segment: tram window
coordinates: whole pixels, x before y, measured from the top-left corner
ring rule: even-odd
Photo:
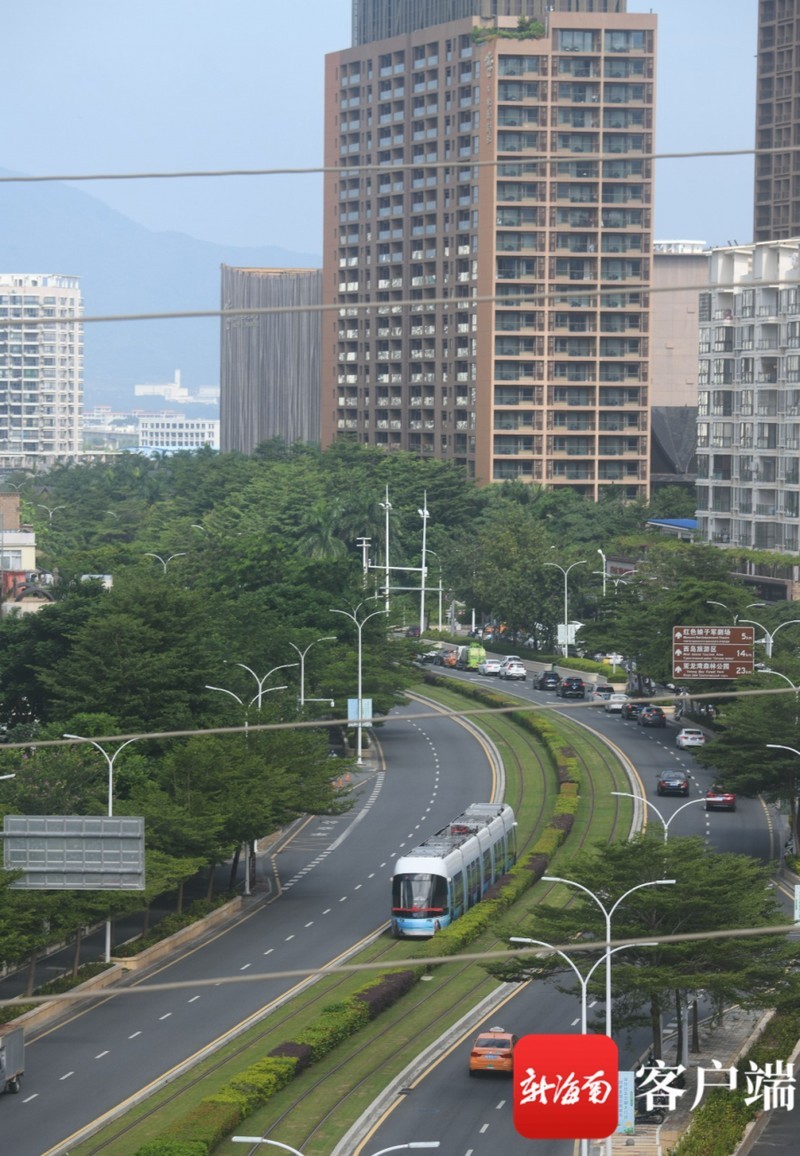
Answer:
[[[452,886],[452,905],[454,914],[464,908],[464,887],[463,874],[459,872],[453,875]]]
[[[478,901],[481,893],[480,886],[480,868],[478,859],[475,859],[468,863],[467,868],[469,899],[470,905]]]
[[[483,867],[484,887],[488,887],[493,880],[492,862],[491,849],[488,847],[483,850]]]

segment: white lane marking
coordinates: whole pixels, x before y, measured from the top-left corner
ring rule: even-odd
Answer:
[[[285,942],[289,942],[291,940],[295,937],[293,932],[293,934],[290,935],[286,937]]]
[[[322,914],[325,915],[329,914],[330,913],[332,909],[328,908],[329,909],[325,909]]]
[[[94,1058],[99,1060],[109,1054],[109,1050],[104,1050],[104,1051],[95,1056]]]
[[[74,1071],[70,1071],[59,1077],[60,1081],[66,1080],[74,1075]]]
[[[347,900],[347,896],[342,896],[339,901],[341,903]]]
[[[134,1039],[143,1033],[140,1031],[136,1031],[127,1038],[132,1039],[130,1040]]]
[[[25,1104],[32,1101],[38,1097],[39,1093],[35,1093],[23,1099],[22,1103]]]
[[[374,877],[375,876],[375,872],[373,872],[368,875],[368,879],[370,879]]]
[[[314,921],[310,921],[305,924],[305,928],[308,928],[312,926]]]
[[[249,969],[251,966],[250,962],[246,964],[241,966],[240,970],[243,971]]]
[[[171,1017],[172,1013],[170,1012],[160,1016],[158,1021],[163,1021]]]
[[[201,997],[198,995],[196,995],[192,997],[187,1001],[190,1004],[198,1000]]]
[[[506,1102],[505,1100],[500,1100],[496,1106],[496,1110],[500,1110],[504,1107]]]
[[[576,1026],[580,1021],[580,1017],[578,1017],[571,1022],[571,1026]]]
[[[264,955],[268,955],[272,953],[274,950],[274,948],[270,948],[263,952]]]
[[[354,890],[358,890],[363,886],[360,883],[354,887]]]
[[[483,1134],[487,1131],[489,1127],[489,1123],[483,1124],[480,1129],[480,1133]]]

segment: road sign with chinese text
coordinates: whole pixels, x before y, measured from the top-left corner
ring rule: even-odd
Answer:
[[[755,631],[752,626],[674,626],[673,631],[673,677],[679,679],[728,679],[754,673],[754,657],[753,652]]]

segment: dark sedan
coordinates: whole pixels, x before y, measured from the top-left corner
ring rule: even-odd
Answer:
[[[659,796],[666,795],[673,795],[688,796],[689,792],[689,779],[686,772],[679,769],[664,771],[659,777],[657,783],[657,793]]]
[[[638,725],[645,727],[666,727],[666,716],[664,710],[658,706],[649,706],[640,711],[638,718]]]
[[[547,691],[557,691],[561,680],[560,676],[556,671],[548,670],[540,672],[536,680],[536,685],[537,689]]]
[[[628,702],[623,704],[621,712],[622,719],[637,720],[645,704],[638,702],[632,702]]]

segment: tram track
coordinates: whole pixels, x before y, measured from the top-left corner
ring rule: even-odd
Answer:
[[[397,1068],[396,1025],[390,1012],[370,1025],[349,1047],[347,1056],[324,1061],[301,1075],[252,1118],[252,1124],[263,1137],[278,1127],[289,1127],[307,1156],[329,1156],[330,1148],[314,1148],[335,1115],[353,1116],[349,1104],[357,1104],[367,1084],[379,1077],[389,1081]],[[163,1110],[171,1107],[205,1081],[224,1083],[226,1069],[241,1070],[242,1061],[252,1052],[255,1058],[283,1041],[291,1030],[297,1031],[298,999],[302,998],[302,1017],[309,1020],[321,1008],[353,992],[352,976],[328,977],[267,1016],[265,1020],[180,1079],[134,1109],[79,1146],[81,1156],[120,1151],[127,1138]],[[494,720],[490,714],[480,716],[479,727],[501,753],[505,768],[505,797],[517,814],[526,813],[525,836],[517,850],[522,855],[534,845],[551,814],[559,787],[550,758],[535,735],[516,727],[510,740],[502,716]],[[403,999],[403,1020],[419,1015],[433,1035],[468,1012],[490,981],[482,972],[464,985],[475,965],[455,959],[448,965],[447,985],[459,995],[442,1003],[442,985],[419,984]],[[612,777],[619,764],[600,737],[560,715],[559,724],[590,741],[593,764]],[[582,775],[582,792],[590,814],[573,846],[581,848],[589,843],[598,788],[594,775]],[[378,964],[397,954],[398,942],[379,936],[388,930],[388,921],[377,929],[372,958]],[[337,1091],[328,1107],[322,1102],[333,1075]],[[621,800],[617,800],[611,837],[618,837]],[[364,1074],[357,1074],[366,1054],[377,1057]],[[317,1115],[308,1111],[309,1097],[321,1106]],[[436,699],[419,696],[421,700],[448,712]],[[492,939],[486,950],[502,942]],[[347,1078],[348,1070],[353,1072],[352,1083]]]

